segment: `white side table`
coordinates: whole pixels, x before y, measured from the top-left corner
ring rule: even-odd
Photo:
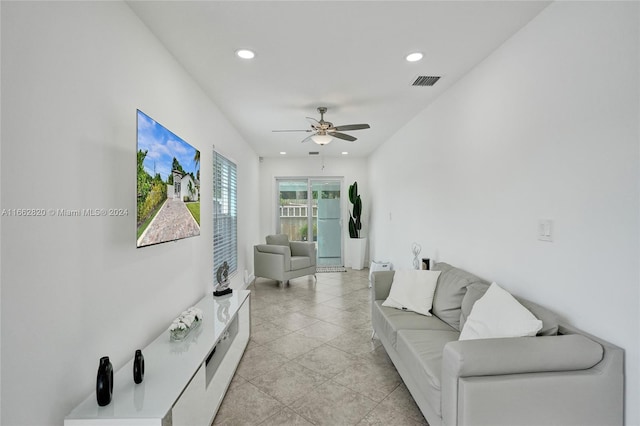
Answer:
[[[391,271],[392,269],[392,265],[390,262],[382,261],[375,261],[375,260],[371,262],[369,276],[369,287],[373,286],[372,285],[372,276],[373,272],[382,271]]]

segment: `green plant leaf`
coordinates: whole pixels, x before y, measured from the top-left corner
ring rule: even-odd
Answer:
[[[356,197],[357,199],[358,193],[358,187],[357,182],[356,180],[349,188],[349,199],[352,204],[354,204]]]
[[[351,238],[358,238],[358,235],[355,222],[354,221],[353,217],[350,217],[349,222],[349,233]]]

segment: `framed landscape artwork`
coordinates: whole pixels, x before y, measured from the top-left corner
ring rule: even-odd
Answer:
[[[200,235],[200,152],[192,146],[138,109],[137,114],[137,226],[136,238],[137,248]]]

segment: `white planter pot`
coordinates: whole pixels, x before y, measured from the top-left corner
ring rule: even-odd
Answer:
[[[350,260],[351,268],[355,270],[362,270],[364,266],[366,250],[367,238],[349,238],[349,256]]]

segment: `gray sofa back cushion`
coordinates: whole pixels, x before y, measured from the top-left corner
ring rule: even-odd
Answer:
[[[457,330],[461,330],[460,322],[462,302],[465,295],[467,286],[476,283],[483,283],[488,285],[488,283],[480,278],[470,273],[441,262],[434,265],[431,269],[441,271],[437,284],[434,296],[432,313]]]
[[[514,296],[520,303],[532,313],[535,317],[543,322],[543,328],[536,334],[539,336],[550,336],[557,335],[558,331],[558,318],[554,313],[543,307],[520,297]],[[470,313],[474,303],[483,296],[489,287],[487,283],[474,283],[466,287],[466,293],[462,301],[460,320],[460,330],[463,327]]]
[[[285,234],[278,234],[274,235],[268,235],[266,238],[266,243],[270,245],[276,245],[289,246],[289,240],[287,235]]]

